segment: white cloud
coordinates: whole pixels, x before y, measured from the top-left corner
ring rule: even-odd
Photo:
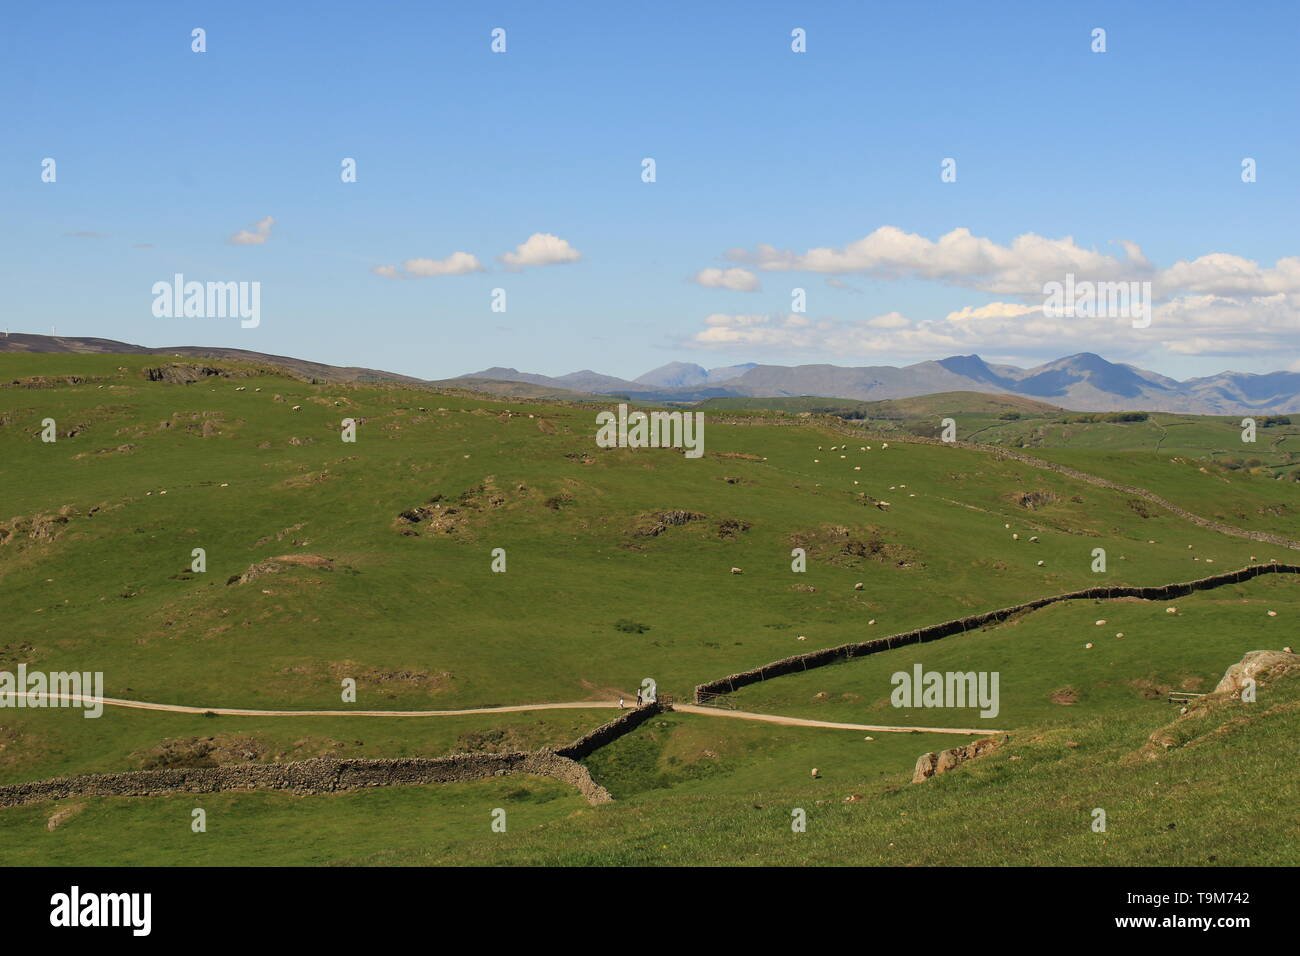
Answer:
[[[949,313],[946,317],[946,321],[955,322],[971,319],[1000,318],[1012,318],[1042,310],[1042,305],[1022,305],[998,301],[977,307],[966,306],[959,310]]]
[[[229,243],[239,245],[258,245],[263,244],[270,238],[271,230],[275,223],[274,217],[268,216],[253,225],[251,229],[242,229],[230,237]]]
[[[1159,274],[1157,281],[1158,290],[1165,294],[1186,293],[1203,293],[1228,297],[1300,292],[1300,257],[1280,258],[1273,269],[1261,268],[1257,263],[1232,254],[1212,253],[1190,261],[1181,260]]]
[[[513,252],[507,252],[498,257],[498,260],[515,269],[533,266],[543,266],[568,263],[580,260],[582,255],[565,240],[548,233],[534,233],[524,242],[518,245]]]
[[[702,286],[710,288],[723,288],[731,290],[748,292],[758,290],[760,286],[757,276],[750,270],[738,267],[728,269],[710,268],[702,269],[693,277],[693,281]]]
[[[383,265],[375,267],[372,271],[381,276],[392,279],[408,279],[460,275],[485,271],[479,260],[473,255],[465,252],[457,251],[442,259],[414,258],[403,261],[401,271],[394,265]]]
[[[888,279],[913,278],[933,280],[999,294],[1041,294],[1042,285],[1069,272],[1094,279],[1133,278],[1136,272],[1146,277],[1149,267],[1135,243],[1124,243],[1125,258],[1119,258],[1079,247],[1072,238],[1050,239],[1031,233],[1018,236],[1007,247],[974,235],[966,228],[955,229],[934,241],[891,226],[882,226],[863,238],[839,248],[821,247],[798,253],[761,244],[755,250],[733,249],[726,254],[731,261],[752,265],[764,271],[805,271],[838,275],[859,274]]]
[[[867,362],[880,355],[925,359],[975,352],[987,356],[1053,357],[1080,351],[1101,351],[1109,357],[1136,359],[1166,353],[1209,356],[1258,356],[1295,353],[1300,325],[1300,294],[1278,294],[1241,299],[1210,295],[1184,296],[1154,306],[1150,328],[1134,329],[1130,317],[1045,316],[1041,307],[1002,302],[963,307],[939,319],[910,320],[896,311],[857,321],[784,315],[710,315],[689,342],[697,347],[835,356],[852,363]]]
[[[1271,268],[1233,254],[1215,252],[1161,269],[1152,264],[1133,240],[1116,240],[1120,255],[1079,247],[1070,236],[1055,240],[1027,232],[1004,245],[960,227],[934,240],[885,225],[842,247],[820,247],[797,252],[766,245],[728,251],[727,259],[765,271],[800,271],[828,274],[827,284],[840,288],[839,275],[930,281],[1016,299],[967,305],[940,318],[910,321],[895,313],[861,321],[821,320],[799,328],[774,316],[736,326],[712,323],[692,341],[706,347],[720,340],[716,328],[726,328],[727,345],[809,350],[827,354],[884,352],[928,357],[959,351],[1021,356],[1101,349],[1134,356],[1164,350],[1182,354],[1245,355],[1296,349],[1300,331],[1300,257],[1280,258]],[[1043,313],[1046,283],[1064,283],[1071,273],[1077,282],[1149,282],[1152,326],[1135,330],[1129,318],[1054,317]]]

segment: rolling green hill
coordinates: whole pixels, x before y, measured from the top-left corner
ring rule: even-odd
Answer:
[[[1051,423],[1070,414],[1015,397],[959,395],[886,403],[856,433],[841,418],[764,414],[753,406],[706,402],[705,457],[692,461],[673,449],[601,449],[594,443],[596,406],[401,384],[311,383],[263,364],[144,355],[0,355],[0,610],[0,669],[103,671],[105,696],[154,703],[265,710],[443,710],[630,697],[647,676],[680,700],[701,682],[784,657],[1099,584],[1163,585],[1271,560],[1294,561],[1288,549],[1210,531],[1126,494],[978,450],[907,441],[951,400],[962,438],[1000,443],[1155,492],[1195,513],[1240,527],[1300,538],[1293,485],[1263,467],[1228,468],[1215,447],[1232,436],[1221,424],[1153,416],[1181,444],[1147,449],[1151,423]],[[94,798],[50,832],[51,805],[0,809],[5,862],[67,861],[73,839],[88,839],[103,862],[798,862],[926,862],[955,842],[976,862],[994,862],[995,844],[962,837],[978,807],[1014,806],[1043,833],[1014,831],[1025,861],[1160,862],[1190,859],[1202,845],[1113,835],[1106,858],[1088,838],[1052,830],[1052,787],[1083,805],[1102,781],[1144,827],[1161,814],[1146,772],[1119,759],[1175,714],[1162,691],[1205,689],[1247,650],[1293,643],[1297,582],[1280,575],[1182,600],[1178,616],[1144,602],[1052,607],[982,631],[764,683],[735,695],[743,710],[848,723],[1010,729],[1020,762],[1002,751],[916,789],[905,785],[918,754],[965,743],[961,736],[794,727],[686,713],[665,713],[584,761],[617,802],[593,809],[555,781],[482,782],[311,797],[256,792],[211,795],[229,829],[213,826],[201,851],[180,846],[189,829],[140,847],[195,797]],[[0,784],[67,774],[340,756],[409,756],[556,746],[608,719],[597,709],[447,717],[201,716],[110,707],[94,721],[74,709],[0,709]],[[938,670],[1001,671],[1003,702],[999,717],[889,707],[889,674],[918,662]],[[1189,783],[1182,807],[1212,839],[1235,820],[1232,788],[1215,786],[1196,759],[1174,756]],[[1269,741],[1289,730],[1292,711],[1233,732],[1266,770]],[[528,823],[489,846],[487,811],[514,798]],[[790,844],[789,808],[824,799],[824,823]],[[401,821],[419,805],[446,809],[445,824],[404,832]],[[482,838],[450,830],[482,813]],[[379,821],[359,843],[346,840],[361,818]],[[343,418],[357,421],[355,443],[340,439]],[[904,836],[901,812],[928,820]],[[791,571],[794,548],[806,551],[807,571]],[[1107,549],[1107,571],[1091,569],[1096,547]],[[356,703],[341,700],[344,679],[356,680]],[[54,419],[57,442],[41,441],[44,420]],[[206,571],[192,570],[194,548],[204,549]],[[1062,758],[1063,735],[1082,745]]]

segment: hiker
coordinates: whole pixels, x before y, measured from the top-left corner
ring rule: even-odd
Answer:
[[[619,708],[622,709],[624,708],[624,698],[620,696],[619,701]]]
[[[636,695],[636,703],[637,707],[641,707],[643,703],[642,693],[639,689]]]

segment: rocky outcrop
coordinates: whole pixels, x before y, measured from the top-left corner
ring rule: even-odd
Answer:
[[[1006,736],[999,738],[984,738],[963,746],[942,751],[938,753],[929,752],[919,756],[911,783],[922,782],[937,774],[941,774],[953,769],[966,761],[986,754],[1010,739]]]
[[[143,371],[147,380],[153,382],[162,382],[172,384],[192,384],[210,376],[225,376],[229,374],[226,370],[210,366],[204,366],[189,364],[172,364],[167,366],[147,368]]]
[[[1240,661],[1230,666],[1216,687],[1213,693],[1239,697],[1242,689],[1248,679],[1253,680],[1258,684],[1263,684],[1268,679],[1275,679],[1300,668],[1300,655],[1281,651],[1265,650],[1254,650],[1246,653]]]

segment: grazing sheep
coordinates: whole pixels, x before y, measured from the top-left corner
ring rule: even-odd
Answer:
[[[1041,560],[1040,560],[1038,561],[1037,562],[1037,566],[1040,567],[1045,566],[1045,561]]]
[[[869,626],[873,626],[877,623],[875,619],[872,619],[868,622]]]
[[[801,635],[796,638],[799,641],[804,641],[807,639],[806,636]]]
[[[810,772],[811,777],[815,779],[820,777],[819,768],[812,768]]]
[[[1092,649],[1094,645],[1090,642],[1085,644],[1085,648],[1088,649]]]
[[[292,407],[292,411],[296,412],[301,410],[303,406],[299,405],[296,405]]]
[[[1036,536],[1031,536],[1028,540],[1031,542],[1036,542],[1040,539]]]
[[[864,582],[858,582],[854,584],[854,589],[860,591],[864,589]]]
[[[1012,537],[1014,541],[1015,540],[1019,540],[1019,536],[1018,533],[1013,533]]]
[[[1275,617],[1277,616],[1277,612],[1272,610],[1268,610],[1266,614],[1270,617]]]
[[[743,572],[741,568],[735,567],[730,568],[730,573],[735,574],[742,574]]]
[[[1100,619],[1095,622],[1095,626],[1103,626],[1108,622],[1104,619]]]
[[[1166,609],[1166,614],[1177,614],[1177,607],[1170,607]]]
[[[1289,653],[1293,653],[1293,650],[1291,646],[1285,646],[1283,649],[1284,652]]]
[[[1117,638],[1123,638],[1124,636],[1123,632],[1119,632],[1115,634],[1116,639]]]

